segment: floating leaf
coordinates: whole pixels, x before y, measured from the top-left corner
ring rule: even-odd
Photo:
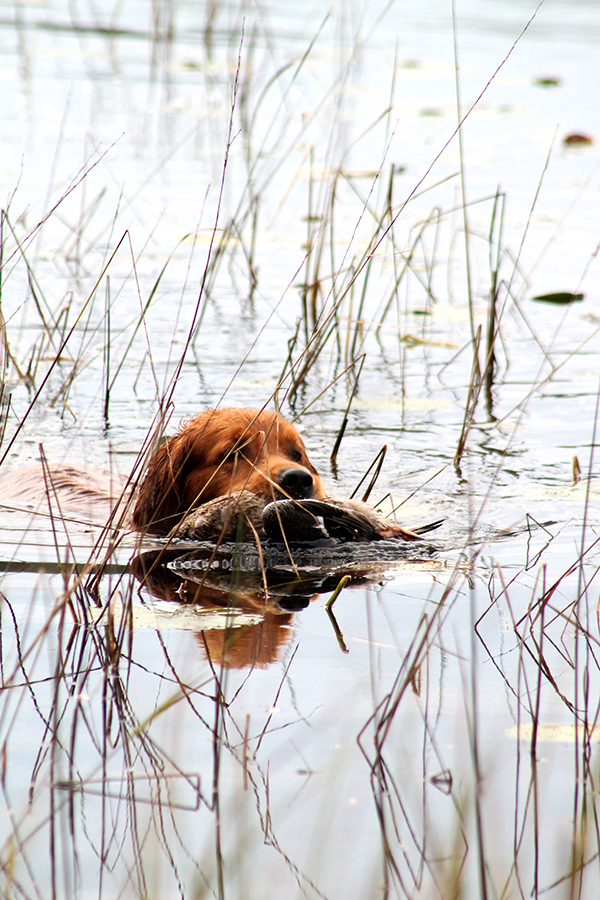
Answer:
[[[353,403],[353,408],[363,410],[387,410],[392,411],[397,410],[420,411],[424,411],[449,408],[455,406],[452,402],[444,398],[407,397],[385,396],[380,395],[361,398],[356,398]]]
[[[576,738],[579,742],[584,738],[586,733],[583,724],[576,725],[570,724],[539,724],[537,730],[537,742],[575,743]],[[506,731],[507,736],[530,742],[533,735],[533,725],[529,723],[524,723],[519,726],[510,727]],[[600,726],[589,727],[588,736],[590,740],[596,742],[600,742]]]
[[[545,87],[556,87],[560,85],[562,79],[555,77],[542,77],[534,79],[533,83],[538,86]]]
[[[584,293],[558,292],[557,292],[534,296],[532,299],[536,301],[558,304],[568,304],[577,301],[581,301],[584,297]]]
[[[265,617],[259,612],[250,612],[232,607],[221,609],[208,609],[190,604],[169,604],[162,602],[154,602],[152,607],[133,604],[132,611],[133,624],[135,628],[149,628],[153,630],[180,630],[184,631],[225,630],[238,627],[259,625]],[[116,606],[111,613],[117,627],[121,623],[123,616],[129,616],[122,606]],[[105,607],[93,611],[92,619],[99,624],[106,624],[107,614]]]
[[[562,140],[565,145],[589,145],[593,143],[592,138],[586,135],[578,133],[571,133]]]

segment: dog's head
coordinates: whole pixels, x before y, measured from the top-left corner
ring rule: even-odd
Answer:
[[[138,529],[165,534],[191,509],[209,500],[243,489],[249,490],[269,500],[288,497],[294,499],[323,498],[326,493],[316,470],[309,460],[303,443],[297,431],[287,420],[275,413],[244,408],[225,408],[204,412],[187,423],[176,435],[165,442],[153,456],[140,489],[133,515],[133,525]]]

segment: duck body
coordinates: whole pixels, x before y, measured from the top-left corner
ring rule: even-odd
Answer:
[[[403,528],[389,520],[368,504],[356,500],[316,499],[270,501],[247,490],[240,490],[229,495],[216,498],[191,511],[172,531],[168,537],[194,541],[268,541],[297,545],[326,540],[341,542],[369,542],[388,539],[408,541],[419,540],[420,534]]]

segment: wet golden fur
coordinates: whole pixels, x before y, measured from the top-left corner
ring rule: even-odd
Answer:
[[[277,413],[246,408],[224,408],[204,412],[192,419],[158,449],[151,459],[139,490],[132,518],[133,525],[137,530],[165,534],[191,509],[213,499],[244,489],[270,500],[285,497],[323,499],[325,493],[320,477],[308,457],[303,442],[294,426]]]

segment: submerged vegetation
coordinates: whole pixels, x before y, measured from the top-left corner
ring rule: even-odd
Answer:
[[[26,157],[0,215],[1,320],[0,476],[40,459],[50,498],[34,507],[25,500],[3,506],[0,768],[3,797],[0,884],[5,897],[262,897],[585,898],[598,895],[598,751],[600,703],[597,489],[599,318],[592,301],[599,234],[569,216],[599,186],[595,144],[572,148],[550,136],[511,193],[470,159],[496,138],[490,109],[507,116],[498,87],[545,8],[533,4],[482,74],[462,75],[460,15],[440,0],[450,51],[434,97],[418,84],[439,76],[388,38],[387,30],[399,27],[396,7],[357,9],[341,2],[309,28],[299,13],[292,36],[285,15],[210,2],[201,9],[159,1],[146,29],[124,2],[104,19],[36,20],[33,7],[14,26],[16,60],[31,96],[39,91],[32,34],[51,44],[59,30],[83,68],[78,77],[97,92],[83,145],[77,80],[65,91],[53,160],[41,192]],[[333,573],[269,578],[238,563],[207,578],[206,568],[185,566],[128,532],[126,510],[98,522],[95,510],[63,511],[52,489],[52,463],[105,467],[130,490],[153,449],[185,417],[224,402],[278,408],[301,427],[315,463],[338,493],[366,498],[410,527],[445,516],[434,554],[399,562],[386,574],[366,568],[351,580]],[[587,167],[564,210],[547,223],[546,191],[555,204],[576,159]],[[110,118],[122,116],[130,130],[121,138]],[[540,71],[527,90],[535,91],[551,74]],[[364,73],[376,67],[377,91]],[[407,113],[410,90],[421,98]]]

